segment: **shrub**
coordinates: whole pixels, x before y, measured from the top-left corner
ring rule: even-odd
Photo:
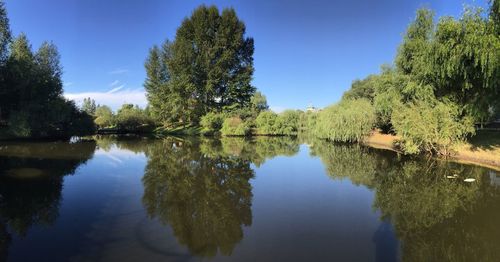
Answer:
[[[146,114],[144,110],[140,109],[138,106],[134,106],[130,104],[124,104],[121,109],[118,110],[116,117],[116,124],[118,128],[124,131],[129,132],[148,132],[154,130],[154,122],[152,118]]]
[[[335,105],[329,107],[319,113],[316,126],[314,132],[317,137],[342,142],[354,142],[362,140],[364,136],[368,135],[374,126],[376,119],[374,108],[368,100],[362,99],[356,100],[345,100]]]
[[[256,126],[258,134],[265,135],[297,135],[299,130],[300,120],[301,116],[300,111],[291,110],[287,110],[282,113],[278,114],[270,111],[264,111],[259,114],[255,121]]]
[[[24,111],[19,111],[15,112],[12,112],[8,122],[9,130],[9,135],[13,136],[14,137],[30,137],[32,133],[32,132],[29,121],[29,113]]]
[[[277,134],[284,135],[297,135],[299,127],[300,114],[299,111],[293,110],[286,110],[278,115],[276,122],[276,130]]]
[[[105,106],[99,106],[95,111],[95,115],[96,117],[94,121],[96,125],[102,128],[112,126],[114,123],[114,116],[112,111],[109,107]]]
[[[468,135],[475,132],[472,118],[468,116],[462,117],[462,112],[456,104],[448,102],[436,102],[432,103],[419,101],[416,102],[405,104],[392,112],[392,120],[393,126],[396,132],[401,138],[400,144],[404,152],[411,154],[417,153],[424,151],[446,155],[450,154],[450,147],[463,139]]]
[[[202,133],[205,134],[213,134],[220,131],[224,122],[224,115],[220,113],[218,113],[210,112],[203,116],[200,121],[200,124],[202,128]]]
[[[276,122],[278,115],[275,113],[271,111],[262,111],[257,117],[255,121],[256,128],[257,130],[257,134],[266,135],[275,135],[277,134],[276,127]]]
[[[222,127],[221,132],[224,136],[246,136],[250,135],[251,131],[251,126],[249,122],[248,121],[244,121],[238,116],[234,116],[228,118],[224,120]]]

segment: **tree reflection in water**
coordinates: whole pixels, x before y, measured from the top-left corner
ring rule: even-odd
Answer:
[[[380,212],[381,224],[373,236],[376,248],[378,258],[388,260],[399,258],[405,261],[492,261],[500,257],[500,230],[496,223],[500,220],[500,189],[492,183],[488,169],[423,158],[410,158],[354,145],[340,145],[319,141],[309,140],[310,152],[321,159],[329,176],[333,179],[348,179],[355,185],[368,187],[374,194],[373,208]],[[149,216],[172,228],[178,242],[188,248],[191,254],[203,257],[212,257],[218,254],[229,255],[233,253],[236,246],[243,238],[243,228],[252,224],[252,187],[251,180],[254,176],[253,166],[258,167],[271,158],[282,155],[292,156],[300,152],[299,140],[287,137],[259,137],[251,139],[233,138],[209,139],[205,138],[189,139],[170,138],[162,140],[106,137],[98,140],[98,147],[108,151],[114,147],[145,154],[148,160],[142,180],[144,191],[142,202]],[[96,144],[92,142],[77,143],[13,143],[0,147],[0,260],[5,260],[11,239],[10,234],[25,235],[31,227],[38,225],[50,225],[57,219],[64,176],[74,173],[77,167],[92,157]],[[476,178],[476,183],[464,183],[463,178]],[[446,178],[456,175],[455,179]]]
[[[56,142],[26,143],[4,143],[0,149],[0,260],[6,260],[8,247],[11,238],[9,231],[23,237],[31,227],[37,225],[51,225],[57,219],[64,175],[71,175],[76,171],[77,167],[85,162],[93,156],[96,144],[92,141],[74,143]]]
[[[252,140],[246,140],[242,138],[223,138],[219,140],[209,139],[194,139],[184,140],[168,139],[151,144],[146,151],[148,162],[143,180],[144,190],[143,202],[150,216],[158,219],[163,223],[171,226],[179,242],[188,247],[192,254],[207,257],[213,257],[219,252],[224,255],[230,255],[236,244],[243,239],[243,226],[250,226],[252,222],[251,206],[252,202],[252,187],[249,180],[254,177],[254,172],[251,168],[250,163],[262,164],[265,160],[281,154],[296,154],[299,149],[299,144],[293,139],[260,138]]]
[[[149,147],[146,153],[149,159],[143,179],[144,187],[143,202],[150,216],[158,219],[162,222],[171,226],[180,244],[186,245],[193,254],[202,256],[211,257],[216,255],[218,251],[225,255],[230,255],[234,247],[243,237],[242,225],[249,226],[252,222],[251,208],[252,194],[249,180],[255,175],[250,166],[250,162],[241,158],[221,155],[208,156],[201,152],[199,141],[176,141],[168,139],[159,143],[155,143]]]
[[[500,189],[490,183],[489,170],[481,167],[464,165],[432,159],[408,158],[357,146],[336,145],[318,142],[312,146],[312,154],[319,156],[326,168],[328,175],[335,179],[349,178],[354,184],[368,187],[375,191],[374,209],[381,211],[383,221],[391,221],[401,244],[401,260],[406,261],[496,261],[500,255],[500,228],[497,223],[500,219]],[[476,178],[476,183],[463,183],[464,178]]]

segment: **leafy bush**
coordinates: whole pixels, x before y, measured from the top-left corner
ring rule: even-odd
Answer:
[[[458,142],[463,140],[466,136],[475,132],[472,118],[467,116],[461,118],[462,112],[456,104],[448,102],[436,102],[432,103],[419,101],[406,104],[393,111],[392,116],[392,122],[397,134],[401,136],[401,146],[404,151],[411,154],[423,151],[447,155],[450,153],[450,147]]]
[[[9,119],[8,126],[8,135],[12,137],[20,137],[25,138],[29,137],[38,138],[68,138],[72,136],[81,136],[90,135],[95,132],[95,127],[92,116],[81,110],[75,105],[73,101],[69,101],[62,98],[55,98],[50,106],[36,105],[30,105],[27,109],[19,111],[13,111]]]
[[[153,119],[137,106],[134,106],[130,104],[124,104],[121,109],[118,110],[116,117],[116,124],[118,128],[124,131],[129,132],[148,132],[153,130],[155,125]]]
[[[258,134],[265,135],[297,135],[299,130],[301,115],[300,111],[291,110],[287,110],[282,113],[277,114],[271,111],[264,111],[259,114],[255,121],[256,126]]]
[[[376,120],[375,112],[374,108],[368,100],[362,99],[356,100],[345,100],[335,105],[329,107],[319,113],[316,126],[314,132],[317,137],[342,142],[354,142],[362,140],[363,137],[369,134],[375,124]]]
[[[220,131],[224,122],[224,114],[211,112],[203,116],[200,121],[200,124],[202,128],[202,133],[205,134],[213,134]]]
[[[262,111],[257,117],[255,121],[256,129],[257,134],[266,135],[276,135],[277,133],[276,127],[276,123],[278,116],[277,114],[271,111]]]
[[[276,130],[277,134],[284,135],[297,135],[299,127],[300,114],[299,111],[293,110],[287,110],[279,114],[276,120]]]
[[[17,137],[30,137],[32,133],[32,131],[29,122],[29,116],[28,112],[22,111],[18,111],[11,113],[8,123],[9,128],[8,132],[10,136]]]
[[[237,116],[233,116],[228,118],[224,120],[221,131],[222,135],[227,136],[246,136],[250,135],[251,131],[251,126],[249,122],[247,121],[242,120],[241,118]]]
[[[114,116],[112,110],[107,106],[100,106],[96,108],[95,113],[95,117],[96,117],[94,121],[96,125],[102,128],[112,126],[114,123]]]

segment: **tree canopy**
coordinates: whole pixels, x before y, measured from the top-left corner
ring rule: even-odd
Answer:
[[[238,18],[233,8],[225,9],[220,12],[217,7],[213,6],[208,7],[203,5],[193,11],[192,15],[184,20],[178,29],[174,41],[166,41],[161,47],[155,46],[151,48],[145,63],[147,77],[144,85],[153,115],[159,120],[166,123],[183,122],[197,123],[202,115],[212,111],[220,112],[232,110],[248,106],[255,89],[251,84],[253,72],[253,60],[254,44],[253,39],[245,36],[246,28],[244,23]]]
[[[10,32],[9,23],[4,4],[0,1],[0,125],[2,136],[15,137],[68,137],[74,135],[83,135],[92,133],[94,128],[92,117],[78,109],[74,103],[66,100],[63,96],[62,73],[62,67],[60,63],[60,56],[56,46],[49,42],[43,42],[37,51],[34,53],[26,35],[22,34],[12,39]]]

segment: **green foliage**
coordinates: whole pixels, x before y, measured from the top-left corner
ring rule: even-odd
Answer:
[[[269,105],[268,107],[266,96],[261,93],[261,92],[258,91],[251,97],[250,102],[251,108],[254,113],[255,111],[255,115],[263,111],[265,111],[269,109]]]
[[[395,61],[396,68],[384,66],[380,75],[371,75],[365,79],[353,82],[351,89],[344,94],[343,101],[355,98],[365,98],[372,101],[377,119],[376,126],[386,132],[394,132],[403,137],[402,146],[406,153],[414,153],[425,151],[443,154],[449,154],[450,147],[461,140],[466,136],[474,133],[473,124],[486,122],[494,118],[500,107],[500,34],[498,34],[498,0],[491,1],[489,17],[485,16],[480,8],[465,8],[462,18],[442,17],[434,24],[434,13],[428,9],[418,9],[415,20],[410,24],[399,48]]]
[[[466,113],[474,117],[474,121],[481,122],[487,121],[491,117],[490,108],[500,105],[500,36],[491,26],[491,20],[482,15],[482,10],[478,8],[466,8],[461,18],[457,20],[451,17],[440,18],[437,24],[433,23],[433,13],[426,9],[419,10],[415,21],[410,24],[403,42],[400,47],[396,61],[399,70],[408,76],[420,86],[430,86],[433,91],[435,97],[441,100],[447,99],[466,109]],[[492,3],[491,11],[496,7]]]
[[[251,134],[251,124],[247,121],[243,120],[238,116],[231,116],[233,117],[226,118],[223,123],[221,130],[222,135],[227,136],[247,136]]]
[[[290,135],[294,136],[298,134],[299,130],[301,115],[300,111],[292,110],[287,110],[279,114],[277,114],[271,111],[264,111],[260,113],[257,117],[255,121],[256,130],[257,134],[264,135]]]
[[[397,56],[395,61],[398,68],[400,70],[405,74],[413,74],[418,75],[427,73],[428,67],[427,53],[430,47],[429,41],[432,37],[434,26],[433,18],[434,14],[431,10],[424,8],[418,10],[415,20],[410,24],[404,37],[403,43],[399,47]]]
[[[96,105],[95,100],[94,100],[89,97],[90,98],[85,98],[83,99],[82,110],[83,111],[90,115],[95,115],[96,113],[97,106]]]
[[[7,133],[9,137],[41,137],[68,138],[74,135],[78,136],[92,134],[95,128],[93,124],[92,117],[78,109],[75,104],[64,99],[62,84],[62,68],[60,64],[60,56],[56,46],[48,42],[43,42],[37,51],[33,52],[27,37],[23,33],[11,41],[9,26],[3,2],[0,3],[0,125],[7,123],[2,132]]]
[[[490,11],[489,9],[490,26],[498,33],[496,34],[500,34],[500,1],[498,0],[490,0]]]
[[[109,127],[113,125],[114,125],[114,117],[115,117],[111,109],[107,106],[98,106],[95,111],[95,119],[94,121],[97,126],[101,128]]]
[[[205,134],[210,135],[208,134],[213,134],[220,131],[224,122],[225,116],[224,114],[211,112],[202,117],[200,121],[200,124],[202,128],[202,132]]]
[[[463,140],[466,136],[474,133],[473,120],[469,117],[462,117],[462,111],[459,107],[452,103],[436,102],[432,104],[419,101],[402,106],[393,111],[392,116],[392,122],[397,133],[402,139],[402,147],[406,153],[416,153],[422,150],[446,155],[450,154],[450,147],[458,142]]]
[[[271,111],[262,111],[257,117],[255,121],[256,128],[256,132],[257,134],[268,135],[277,135],[278,133],[276,126],[276,124],[278,116],[277,114]]]
[[[352,142],[361,141],[363,137],[369,134],[374,126],[376,121],[375,110],[369,101],[364,99],[359,99],[355,100],[348,100],[342,101],[338,104],[329,107],[319,113],[314,133],[317,137],[339,142]]]
[[[352,84],[350,90],[346,91],[343,95],[342,99],[345,100],[363,99],[362,98],[372,101],[373,101],[375,93],[375,81],[377,80],[377,76],[375,75],[371,75],[361,80],[355,80]]]
[[[171,79],[167,67],[167,62],[171,57],[171,45],[172,43],[167,40],[161,47],[155,46],[149,50],[149,55],[145,63],[146,73],[147,76],[144,85],[147,92],[147,96],[152,115],[158,122],[174,122],[179,119],[181,112],[178,112],[179,108],[174,106],[177,101],[178,103],[178,94],[170,92],[169,87],[167,82]]]
[[[154,121],[150,116],[146,114],[145,110],[131,104],[124,104],[117,112],[115,119],[115,122],[118,129],[125,132],[150,132],[154,129],[155,125],[154,126]]]
[[[162,48],[155,47],[151,49],[145,65],[147,74],[145,86],[153,114],[158,119],[168,124],[177,122],[188,123],[197,123],[202,116],[209,112],[223,112],[226,108],[233,109],[244,108],[250,106],[250,101],[256,89],[250,84],[253,73],[253,57],[254,48],[253,39],[245,36],[246,29],[244,24],[237,16],[234,9],[225,9],[220,13],[216,6],[207,7],[203,5],[193,11],[192,15],[184,20],[176,32],[175,40],[171,42],[166,42]]]
[[[282,135],[297,135],[298,133],[300,116],[300,112],[295,110],[286,110],[280,114],[279,113],[275,123],[276,129],[276,133]]]
[[[5,3],[2,1],[0,1],[0,67],[2,67],[8,55],[8,46],[11,40],[11,33],[9,23],[9,21],[5,7]],[[1,77],[0,80],[1,82]]]
[[[9,135],[16,137],[28,137],[32,136],[32,132],[30,124],[30,117],[28,112],[22,111],[16,111],[12,113],[11,114],[8,122],[9,128]]]

